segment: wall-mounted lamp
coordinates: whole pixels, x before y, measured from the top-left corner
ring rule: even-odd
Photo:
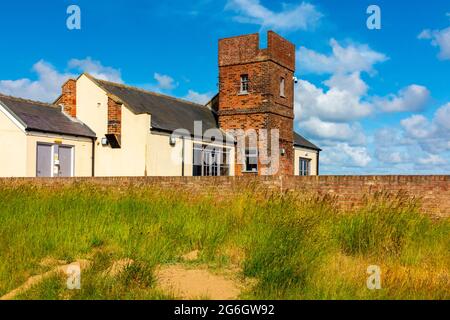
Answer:
[[[171,136],[169,140],[169,144],[172,146],[175,146],[176,144],[176,138],[172,136]]]
[[[283,156],[285,156],[286,152],[287,151],[283,148],[280,149],[280,154]]]
[[[109,143],[107,138],[105,137],[104,136],[101,140],[102,147],[103,146],[107,146]]]

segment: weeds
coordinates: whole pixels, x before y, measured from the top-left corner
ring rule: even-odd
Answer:
[[[21,285],[31,276],[43,271],[40,262],[47,257],[70,262],[88,257],[94,264],[82,274],[82,290],[69,292],[65,287],[65,280],[59,276],[51,277],[17,298],[24,299],[167,299],[176,298],[158,289],[155,283],[154,270],[159,265],[179,262],[182,255],[195,250],[201,251],[197,263],[206,264],[215,268],[236,267],[242,269],[242,277],[255,279],[255,285],[247,288],[240,297],[250,299],[449,299],[450,241],[450,223],[448,219],[434,221],[421,214],[417,203],[401,194],[394,196],[379,194],[369,197],[366,204],[358,210],[344,211],[336,208],[332,198],[293,193],[285,194],[254,192],[250,189],[218,199],[212,195],[195,195],[182,191],[172,192],[150,187],[120,188],[79,184],[68,187],[53,188],[35,187],[0,187],[0,296]],[[367,266],[377,264],[383,269],[383,290],[371,291],[366,288]],[[113,262],[125,258],[136,261],[115,278],[104,275]]]

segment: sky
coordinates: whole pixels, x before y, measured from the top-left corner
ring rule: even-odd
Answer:
[[[0,35],[0,93],[51,102],[59,95],[61,83],[86,71],[102,79],[132,85],[201,103],[207,102],[218,90],[217,42],[221,38],[257,32],[261,33],[261,46],[266,46],[265,33],[271,29],[296,44],[297,56],[296,75],[299,81],[295,89],[295,127],[298,132],[322,148],[321,174],[450,174],[450,1],[428,0],[349,0],[343,1],[321,0],[222,0],[167,1],[121,0],[53,0],[31,1],[1,1]],[[80,7],[81,29],[70,30],[67,26],[69,5]],[[375,3],[380,10],[380,29],[368,29],[367,20],[373,15],[366,10]]]

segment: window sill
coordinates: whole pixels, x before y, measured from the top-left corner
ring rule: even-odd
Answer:
[[[247,92],[241,92],[237,94],[239,95],[237,96],[246,96],[250,94]]]
[[[258,174],[258,171],[241,171],[241,173],[246,174]]]

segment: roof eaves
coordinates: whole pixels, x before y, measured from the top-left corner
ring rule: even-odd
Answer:
[[[56,130],[45,130],[36,128],[28,127],[27,127],[26,131],[29,132],[48,133],[52,134],[56,134],[73,137],[81,137],[93,139],[93,138],[97,138],[95,134],[91,135],[83,134],[71,134],[69,133]]]
[[[318,148],[307,146],[306,146],[298,144],[294,144],[294,147],[306,149],[317,151],[322,152],[320,151],[324,151],[323,150],[317,147]]]

